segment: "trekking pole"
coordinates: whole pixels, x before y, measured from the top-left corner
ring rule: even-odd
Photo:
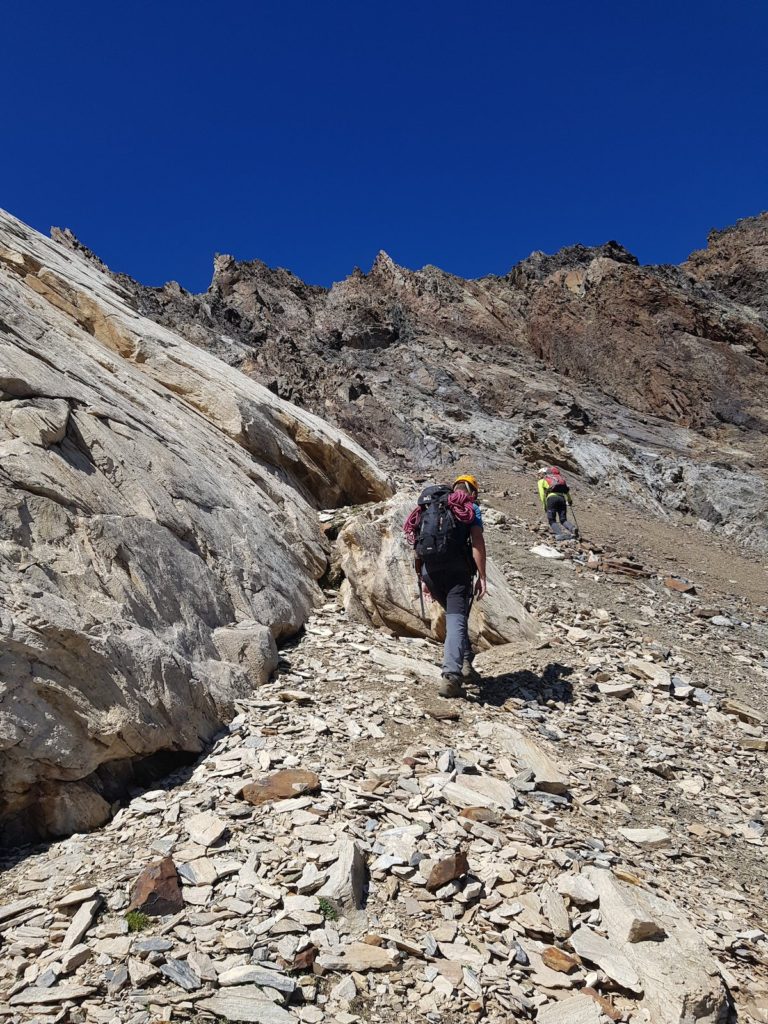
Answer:
[[[581,537],[581,533],[577,518],[574,509],[572,505],[570,507],[571,514],[573,518],[576,529],[579,537]]]
[[[417,571],[417,585],[420,604],[421,612],[421,616],[422,620],[426,620],[426,616],[424,602],[422,584],[421,578]]]

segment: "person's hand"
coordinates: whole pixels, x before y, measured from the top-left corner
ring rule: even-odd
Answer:
[[[422,593],[427,602],[430,602],[434,599],[426,583],[422,579],[421,584]]]
[[[481,600],[487,592],[487,581],[485,576],[478,576],[475,583],[474,589],[474,593],[477,600]]]

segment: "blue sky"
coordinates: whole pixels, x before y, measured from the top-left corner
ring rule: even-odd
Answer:
[[[131,4],[38,2],[5,5],[2,14],[0,205],[40,229],[67,225],[111,266],[152,285],[174,278],[193,291],[207,288],[215,251],[287,267],[312,283],[328,284],[345,276],[357,264],[367,270],[380,247],[408,267],[433,263],[464,277],[503,272],[530,251],[617,238],[644,262],[677,262],[705,242],[707,231],[768,208],[768,3],[700,0],[523,3],[377,0],[271,1],[133,0]]]

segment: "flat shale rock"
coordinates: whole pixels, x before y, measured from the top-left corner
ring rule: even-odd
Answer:
[[[670,834],[663,828],[656,826],[648,828],[619,828],[618,830],[621,835],[630,842],[637,846],[651,850],[668,848],[672,845]]]
[[[222,838],[227,828],[227,823],[213,812],[201,812],[189,818],[186,824],[190,839],[195,843],[204,848],[214,845]]]
[[[618,698],[625,698],[631,696],[634,691],[634,687],[632,683],[613,682],[598,682],[598,691],[605,696],[610,696]]]
[[[213,996],[196,1002],[196,1007],[228,1021],[241,1022],[249,1022],[249,1024],[297,1024],[299,1018],[268,999],[257,986],[244,985],[234,989],[217,993]]]
[[[633,659],[628,662],[626,666],[627,671],[638,678],[651,681],[655,687],[662,689],[668,689],[671,683],[671,676],[669,671],[662,666],[654,662],[640,659]]]
[[[596,966],[621,987],[635,994],[642,995],[643,991],[642,981],[625,954],[624,948],[597,933],[587,926],[583,925],[574,931],[568,940],[572,948],[582,960],[588,961]]]
[[[441,678],[441,671],[438,665],[424,660],[374,649],[370,654],[371,661],[380,666],[392,672],[400,673],[424,681],[439,683]]]
[[[96,987],[73,984],[62,984],[48,987],[39,987],[31,986],[12,996],[9,1001],[12,1006],[27,1006],[53,1004],[59,1004],[69,1001],[79,1001],[91,995],[96,991]]]
[[[336,847],[336,858],[327,881],[317,891],[316,896],[330,901],[344,914],[363,908],[364,890],[367,878],[367,868],[365,858],[359,846],[355,841],[344,837],[340,839]]]
[[[532,773],[534,782],[537,789],[555,794],[565,794],[568,790],[568,778],[546,751],[533,739],[514,729],[496,724],[488,728],[484,722],[480,730],[481,735],[490,733],[492,740],[502,749],[513,756],[521,768]]]
[[[288,995],[295,991],[297,984],[293,979],[284,974],[254,965],[245,964],[240,966],[234,967],[218,975],[218,984],[223,987],[249,985],[255,985],[261,988],[268,987]]]
[[[548,922],[556,939],[566,939],[571,931],[570,917],[562,895],[550,883],[546,883],[541,889],[540,896],[542,911]]]
[[[603,1018],[600,1006],[589,995],[575,994],[564,999],[548,1004],[540,1009],[536,1017],[537,1024],[601,1024]]]
[[[516,804],[516,795],[514,789],[507,783],[502,780],[489,776],[476,776],[465,774],[458,777],[456,781],[446,784],[442,790],[443,796],[453,804],[461,808],[469,806],[482,806],[490,808],[514,808]]]
[[[319,792],[321,787],[320,779],[314,772],[302,769],[283,769],[268,776],[261,780],[244,786],[241,792],[242,798],[248,802],[257,806],[276,801]]]
[[[185,961],[169,957],[164,964],[160,965],[159,970],[175,984],[186,991],[194,991],[202,987],[201,978],[193,968]]]
[[[88,945],[84,943],[81,943],[61,952],[58,957],[58,962],[61,968],[62,974],[68,974],[75,970],[90,959],[93,954],[92,948]]]
[[[87,901],[79,906],[65,934],[61,944],[61,950],[69,950],[77,946],[92,924],[102,902],[101,895]]]
[[[36,900],[31,898],[24,898],[26,899],[16,900],[10,903],[0,906],[0,922],[12,919],[26,911],[39,905]]]
[[[354,942],[319,953],[315,963],[325,971],[388,971],[394,969],[397,964],[397,954],[392,950],[362,942]]]
[[[627,944],[652,940],[661,941],[667,936],[662,924],[651,915],[645,891],[638,886],[619,881],[609,871],[589,869],[588,876],[599,896],[601,919],[609,926],[610,936],[624,947]]]
[[[609,872],[591,867],[588,875],[600,893],[600,908],[610,941],[616,948],[620,948],[639,978],[643,993],[642,1006],[648,1009],[654,1024],[687,1024],[691,1021],[703,1024],[720,1024],[727,1017],[727,998],[717,963],[688,919],[672,902],[650,892],[617,880]],[[628,923],[639,914],[657,924],[664,934],[663,939],[629,942],[625,941]]]

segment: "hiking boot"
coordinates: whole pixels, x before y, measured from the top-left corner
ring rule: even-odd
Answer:
[[[480,683],[482,681],[482,677],[478,671],[474,668],[473,663],[468,659],[464,659],[461,675],[464,682],[470,682],[476,684]]]
[[[442,675],[441,681],[438,692],[441,697],[448,698],[456,698],[465,696],[462,684],[462,679],[460,675],[456,673],[448,673]]]

